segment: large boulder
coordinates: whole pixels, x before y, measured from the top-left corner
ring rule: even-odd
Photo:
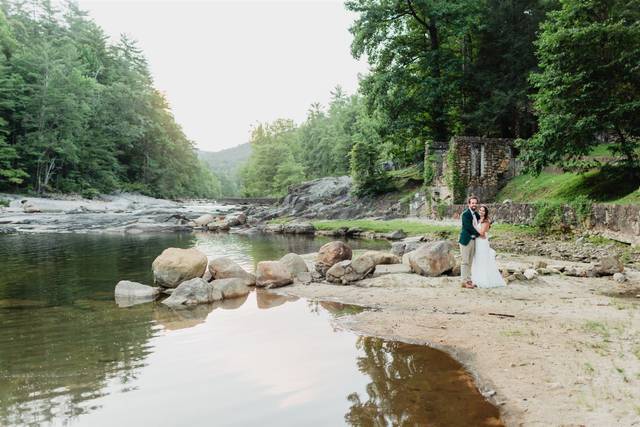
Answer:
[[[377,251],[368,251],[353,260],[344,260],[333,265],[326,273],[326,279],[331,282],[338,283],[347,284],[364,279],[374,271],[379,264],[398,264],[401,260],[396,256],[388,253]]]
[[[223,279],[215,280],[210,283],[215,288],[221,291],[222,294],[225,299],[241,297],[246,295],[250,293],[250,288],[244,283],[243,279],[235,278],[230,278],[228,279]]]
[[[278,261],[283,264],[295,279],[299,274],[308,272],[309,270],[306,263],[303,258],[299,255],[294,253],[288,253]]]
[[[283,224],[265,224],[258,226],[259,230],[265,233],[271,233],[278,234],[283,232],[283,228],[284,228]]]
[[[192,305],[197,304],[209,303],[222,300],[223,296],[222,292],[211,284],[200,278],[195,278],[181,283],[172,293],[169,297],[162,301],[163,304],[170,306]]]
[[[316,270],[320,273],[324,275],[329,268],[340,261],[349,260],[352,258],[352,250],[346,243],[339,241],[334,241],[326,244],[321,247],[316,257],[315,264]]]
[[[312,223],[306,222],[294,222],[292,223],[287,223],[283,225],[283,232],[290,234],[314,234],[316,230]]]
[[[293,283],[293,276],[284,264],[278,261],[260,261],[256,268],[256,286],[260,287],[275,288],[288,285]]]
[[[593,266],[592,270],[595,276],[608,276],[613,275],[616,273],[622,273],[624,270],[624,266],[622,262],[616,257],[612,256],[608,256],[599,259]]]
[[[174,288],[184,281],[202,277],[207,266],[208,261],[206,255],[194,248],[189,249],[167,248],[154,261],[152,266],[155,284],[165,287]]]
[[[415,273],[425,276],[432,277],[438,276],[446,272],[454,269],[456,265],[456,260],[453,251],[453,244],[449,241],[439,241],[433,243],[425,244],[409,254],[408,258],[410,266]]]
[[[210,231],[215,231],[213,232],[222,231],[227,231],[231,228],[227,222],[219,220],[217,220],[207,224],[207,229]]]
[[[212,260],[209,264],[209,269],[212,275],[215,280],[231,278],[237,278],[242,279],[243,283],[248,286],[255,285],[256,281],[255,275],[247,272],[239,265],[229,258],[225,257],[219,257]]]
[[[205,214],[197,218],[192,221],[195,226],[199,227],[203,227],[212,222],[215,220],[214,216],[210,214]]]

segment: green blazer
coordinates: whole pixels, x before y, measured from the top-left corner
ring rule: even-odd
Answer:
[[[477,212],[473,213],[468,207],[463,213],[461,217],[462,222],[462,226],[459,239],[459,243],[466,246],[472,239],[472,238],[480,235],[473,225],[473,219],[472,215],[476,214],[475,215],[478,220],[480,219]]]

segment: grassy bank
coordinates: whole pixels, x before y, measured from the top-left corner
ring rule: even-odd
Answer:
[[[511,180],[500,192],[497,197],[497,201],[501,202],[508,199],[514,202],[535,202],[568,203],[579,198],[585,198],[595,202],[621,204],[640,204],[640,183],[633,177],[623,171],[611,168],[591,171],[582,174],[569,172],[560,174],[542,173],[538,176],[522,175]]]

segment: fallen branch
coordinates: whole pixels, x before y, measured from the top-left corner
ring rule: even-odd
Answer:
[[[491,313],[487,313],[490,315],[502,317],[514,318],[517,316],[509,314],[493,313],[489,312]]]

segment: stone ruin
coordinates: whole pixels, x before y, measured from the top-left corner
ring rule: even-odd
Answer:
[[[465,196],[472,195],[478,196],[483,203],[493,201],[498,192],[506,183],[520,172],[522,165],[516,160],[517,154],[513,139],[458,136],[453,138],[448,142],[432,142],[427,145],[425,152],[425,161],[430,161],[433,169],[433,176],[432,185],[426,188],[424,194],[418,194],[411,207],[412,214],[424,215],[424,210],[431,211],[439,205],[449,205],[465,201],[463,200],[454,200],[454,195],[448,177],[451,172],[448,157],[453,154],[453,164],[458,172],[458,177],[465,187]],[[454,154],[449,152],[455,150]]]

